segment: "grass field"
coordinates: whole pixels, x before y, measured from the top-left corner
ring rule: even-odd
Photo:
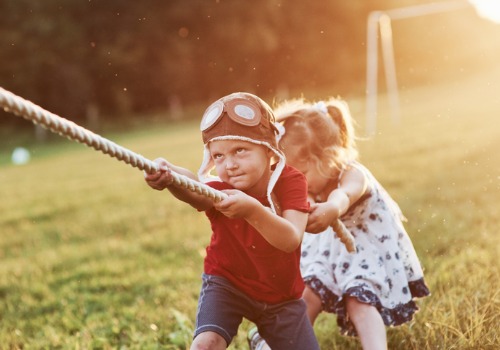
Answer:
[[[9,149],[0,150],[0,349],[184,349],[189,347],[196,309],[204,249],[209,239],[208,225],[204,215],[175,200],[165,192],[152,191],[145,184],[138,170],[71,141],[63,141],[53,144],[31,146],[33,161],[20,167],[8,164]],[[383,116],[389,114],[382,99],[377,135],[359,142],[362,160],[374,173],[398,202],[409,220],[407,227],[423,265],[432,295],[418,302],[421,310],[410,324],[388,330],[389,349],[500,349],[500,131],[498,126],[500,70],[456,80],[442,85],[401,91],[403,118],[397,126]],[[197,121],[172,125],[157,125],[124,134],[104,136],[151,159],[161,156],[195,171],[201,162],[202,148]],[[314,327],[323,349],[360,349],[359,343],[354,339],[338,336],[334,315],[323,314]],[[246,331],[250,325],[246,321],[229,349],[246,349]],[[364,100],[348,100],[363,130]]]

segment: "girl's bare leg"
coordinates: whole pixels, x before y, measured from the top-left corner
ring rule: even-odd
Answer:
[[[306,303],[307,307],[307,313],[310,321],[313,326],[318,315],[321,313],[322,309],[322,305],[320,297],[313,291],[307,286],[306,286],[303,293],[303,298]]]
[[[355,297],[347,297],[346,304],[347,312],[356,329],[357,332],[364,350],[387,350],[387,342],[385,325],[379,312],[374,306],[360,302]]]

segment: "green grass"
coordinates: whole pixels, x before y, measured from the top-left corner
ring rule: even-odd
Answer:
[[[168,193],[150,190],[143,181],[141,172],[84,146],[63,139],[46,145],[30,145],[34,159],[23,167],[8,164],[9,148],[0,151],[0,349],[184,349],[189,347],[194,323],[204,250],[209,238],[208,225],[204,215],[173,199]],[[406,90],[401,92],[403,117],[398,126],[383,116],[389,113],[382,99],[377,136],[359,142],[362,159],[399,203],[408,219],[407,227],[423,265],[432,295],[418,302],[421,310],[409,324],[388,330],[389,349],[498,349],[500,345],[500,263],[500,212],[500,130],[497,126],[500,107],[495,91],[499,91],[500,71],[474,77],[440,86]],[[107,138],[151,159],[162,156],[179,165],[196,170],[201,161],[202,147],[197,122],[156,126]],[[315,326],[322,349],[361,349],[357,340],[339,336],[334,315],[322,314]],[[250,325],[245,321],[230,349],[246,349],[246,331]],[[363,130],[364,100],[348,101]]]

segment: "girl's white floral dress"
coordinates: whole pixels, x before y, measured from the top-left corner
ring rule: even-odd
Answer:
[[[418,308],[413,298],[429,296],[430,292],[425,283],[421,266],[411,241],[403,225],[404,218],[399,207],[367,168],[358,163],[353,164],[366,173],[368,180],[367,192],[340,218],[355,238],[357,252],[349,253],[330,228],[319,234],[305,234],[302,246],[301,270],[305,283],[319,295],[322,301],[323,310],[337,314],[337,321],[342,334],[356,336],[354,327],[347,315],[345,304],[345,296],[353,296],[362,302],[371,304],[377,308],[387,326],[396,326],[411,320]]]

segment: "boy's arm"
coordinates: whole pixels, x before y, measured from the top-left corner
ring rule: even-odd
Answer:
[[[195,175],[190,171],[184,168],[176,166],[168,162],[165,159],[159,158],[154,161],[159,165],[159,171],[155,173],[145,175],[145,179],[148,185],[152,188],[160,191],[166,188],[178,199],[187,203],[199,210],[203,211],[212,207],[213,203],[212,199],[192,191],[188,189],[176,186],[173,183],[173,177],[171,174],[172,171],[198,181]]]
[[[267,208],[261,205],[260,204],[260,209],[251,212],[249,216],[245,218],[247,222],[255,228],[270,244],[279,249],[289,253],[294,251],[301,244],[307,221],[308,214],[295,210],[284,210],[281,217],[273,213]]]
[[[307,214],[296,210],[284,210],[281,217],[274,213],[268,208],[264,206],[256,199],[236,190],[225,190],[224,192],[230,196],[219,203],[214,203],[214,207],[226,216],[234,218],[238,217],[244,219],[251,225],[272,245],[278,249],[287,252],[293,252],[301,243],[306,225],[307,221]]]

